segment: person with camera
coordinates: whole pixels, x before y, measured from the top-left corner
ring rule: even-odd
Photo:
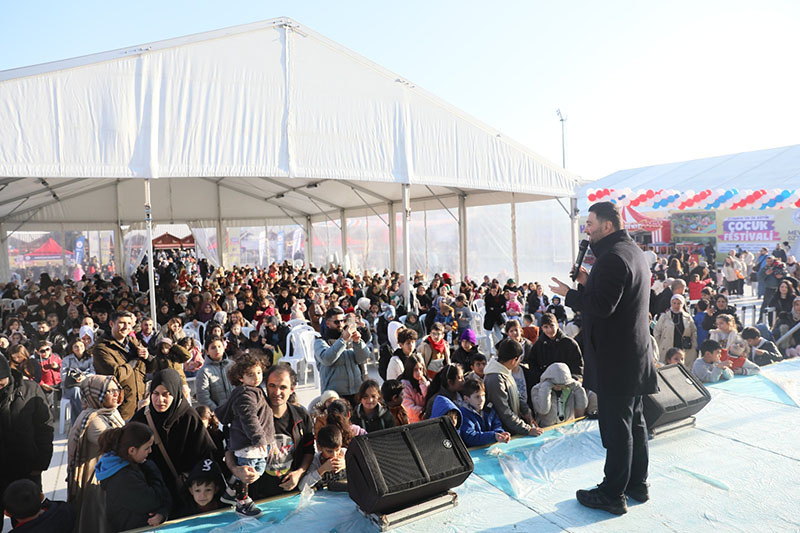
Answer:
[[[685,366],[690,369],[697,358],[697,333],[696,324],[685,308],[685,298],[681,294],[676,294],[671,297],[669,310],[660,316],[654,328],[653,334],[656,340],[660,354],[666,354],[671,347],[679,348],[685,352]]]
[[[369,357],[369,352],[363,339],[361,331],[357,326],[354,315],[348,315],[347,321],[342,307],[331,307],[325,312],[326,322],[325,337],[315,339],[315,358],[320,374],[321,390],[335,390],[341,398],[347,399],[355,407],[355,395],[358,391],[362,380],[362,373],[360,365],[366,363]]]

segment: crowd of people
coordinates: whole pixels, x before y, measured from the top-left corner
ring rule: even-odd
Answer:
[[[351,273],[334,266],[326,269],[272,263],[268,268],[215,268],[188,252],[158,252],[156,285],[150,292],[145,264],[129,279],[84,275],[78,280],[41,278],[0,285],[1,298],[23,303],[4,313],[0,343],[0,503],[20,531],[121,531],[230,506],[241,516],[259,516],[254,500],[298,490],[347,490],[344,455],[350,441],[361,434],[441,416],[449,417],[469,447],[509,441],[512,436],[539,436],[545,428],[583,416],[598,416],[593,384],[584,381],[580,312],[569,317],[559,296],[547,296],[541,284],[466,278],[457,282],[444,272],[428,280],[416,272],[410,301],[405,301],[405,279],[396,273]],[[754,269],[758,279],[775,279],[776,319],[770,326],[742,328],[728,297],[734,287],[719,283],[713,268],[679,254],[652,260],[651,325],[653,352],[659,364],[683,363],[705,382],[758,371],[759,366],[791,356],[800,344],[800,334],[783,349],[769,340],[800,321],[797,282],[783,262],[769,255]],[[63,398],[72,422],[68,438],[68,502],[52,502],[42,497],[41,473],[48,468],[53,451],[53,417]],[[321,383],[320,395],[306,407],[297,402],[297,372],[280,360],[294,349],[287,340],[295,327],[314,329],[314,361]],[[157,317],[149,317],[150,298],[156,298]]]

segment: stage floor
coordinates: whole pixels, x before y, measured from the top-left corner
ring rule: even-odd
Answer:
[[[472,451],[476,472],[458,489],[459,505],[453,509],[416,522],[396,531],[420,532],[465,531],[534,531],[541,532],[576,531],[715,531],[800,531],[800,516],[796,510],[800,471],[800,361],[790,361],[766,367],[759,376],[744,377],[710,387],[713,401],[697,415],[697,427],[660,436],[650,442],[651,464],[650,468],[651,502],[630,505],[628,513],[620,517],[582,507],[574,500],[575,489],[592,487],[601,480],[604,455],[596,421],[583,421],[547,432],[540,438],[518,438],[509,443]],[[361,515],[346,494],[319,492],[307,501],[299,494],[258,504],[264,513],[259,520],[240,520],[229,510],[170,523],[158,529],[174,533],[195,532],[315,531],[338,532],[375,531],[374,527]]]

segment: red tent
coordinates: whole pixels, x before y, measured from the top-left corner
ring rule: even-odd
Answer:
[[[671,232],[670,221],[667,219],[654,219],[643,215],[629,206],[621,208],[622,217],[625,224],[625,228],[630,232],[642,231],[651,232],[652,236],[653,242],[669,242],[671,238]]]
[[[55,258],[61,258],[63,253],[67,255],[74,255],[74,253],[63,249],[53,238],[49,238],[45,243],[35,250],[25,254],[25,256],[29,256],[32,258],[39,258],[39,259],[48,257]]]

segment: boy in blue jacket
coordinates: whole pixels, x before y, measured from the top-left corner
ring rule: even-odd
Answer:
[[[509,442],[510,434],[503,429],[502,424],[494,409],[491,405],[485,406],[485,387],[483,382],[478,380],[467,380],[463,386],[461,392],[465,404],[460,407],[462,422],[460,429],[460,434],[463,440],[468,447],[487,445],[496,442]]]

